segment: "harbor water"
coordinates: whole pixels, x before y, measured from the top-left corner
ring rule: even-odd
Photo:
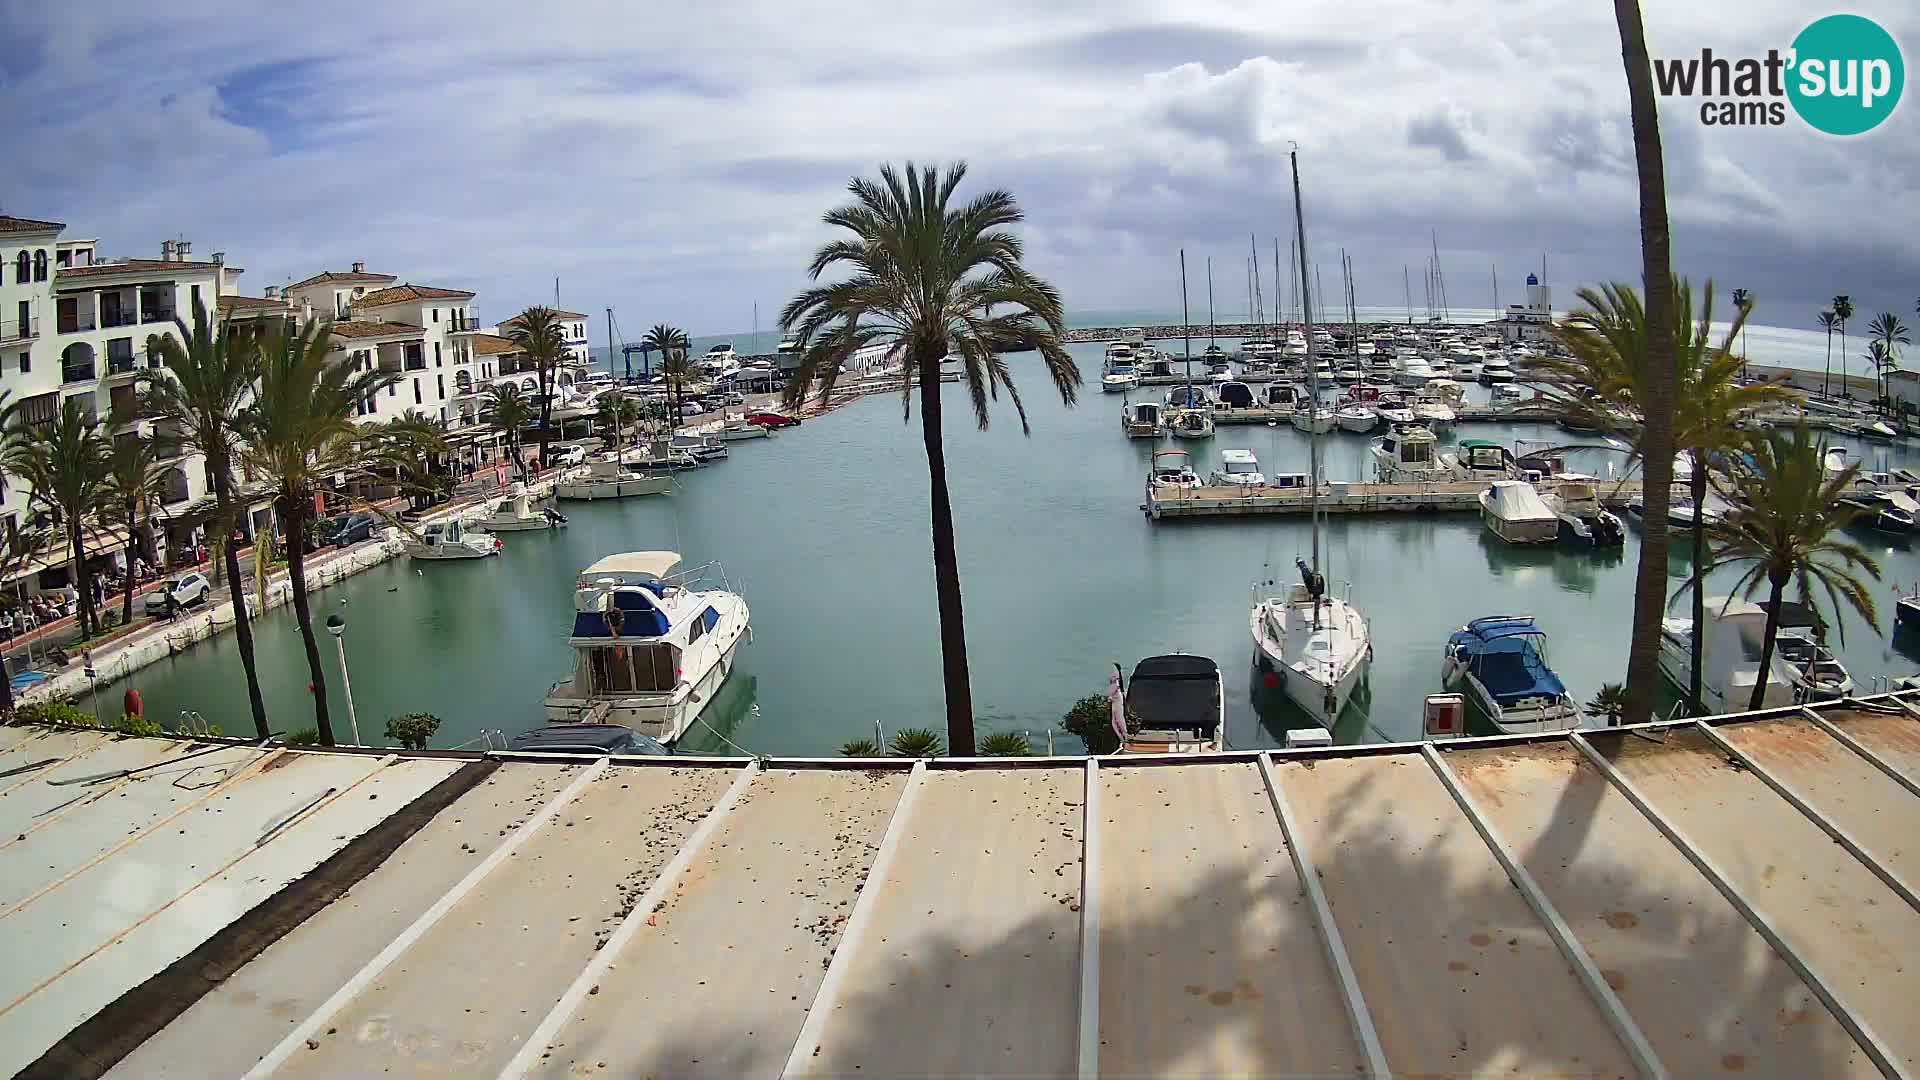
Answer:
[[[734,674],[682,746],[703,751],[831,755],[842,742],[910,726],[945,726],[928,525],[927,479],[917,416],[904,425],[898,395],[867,398],[769,439],[732,444],[730,459],[681,476],[673,496],[560,505],[572,524],[551,533],[505,533],[503,554],[476,562],[388,563],[315,595],[315,621],[337,612],[347,620],[345,644],[362,741],[380,744],[388,717],[423,710],[444,718],[435,746],[453,746],[497,729],[511,735],[543,723],[542,696],[570,670],[571,585],[580,569],[608,552],[663,548],[682,552],[688,566],[717,561],[751,606],[753,633]],[[1003,395],[989,432],[974,431],[963,386],[946,385],[947,446],[978,731],[1027,731],[1038,751],[1076,698],[1104,693],[1108,672],[1154,653],[1184,651],[1216,658],[1226,676],[1229,746],[1271,746],[1310,720],[1264,691],[1253,669],[1247,612],[1257,591],[1290,585],[1311,542],[1307,519],[1269,517],[1150,523],[1140,510],[1151,445],[1120,434],[1121,395],[1099,392],[1101,345],[1072,348],[1088,381],[1076,409],[1061,406],[1030,353],[1011,359],[1033,426],[1027,438]],[[1638,535],[1630,525],[1625,549],[1512,548],[1487,533],[1473,514],[1335,517],[1322,527],[1323,571],[1369,618],[1375,652],[1369,682],[1335,732],[1341,742],[1417,738],[1423,697],[1440,690],[1441,650],[1448,634],[1473,616],[1532,613],[1549,635],[1549,658],[1577,700],[1623,677]],[[251,731],[242,672],[230,633],[132,675],[150,716],[168,722],[190,709],[234,735]],[[1920,578],[1920,559],[1900,541],[1864,531],[1855,536],[1883,562],[1878,628],[1847,614],[1837,650],[1858,680],[1920,668],[1920,646],[1890,639],[1896,585]],[[307,665],[290,610],[281,608],[256,624],[257,657],[273,728],[290,732],[313,724]],[[1215,439],[1184,443],[1204,476],[1225,447],[1253,449],[1266,473],[1307,471],[1308,438],[1290,427],[1221,427]],[[1369,478],[1367,437],[1337,431],[1321,438],[1329,480]],[[1441,437],[1565,443],[1576,438],[1547,425],[1463,425]],[[336,734],[345,741],[350,724],[332,640],[321,639]],[[1920,463],[1920,452],[1888,445],[1855,447],[1874,467]],[[1605,477],[1622,454],[1582,451],[1577,466]],[[1675,586],[1691,572],[1681,536],[1668,575]],[[101,691],[101,709],[117,711],[122,685]]]

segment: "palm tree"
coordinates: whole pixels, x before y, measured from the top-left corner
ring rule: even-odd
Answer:
[[[931,487],[931,526],[949,740],[955,755],[973,756],[975,743],[959,573],[944,455],[940,365],[948,356],[958,357],[978,429],[989,427],[988,403],[1004,388],[1027,434],[1031,429],[1006,362],[994,352],[993,343],[1019,337],[1032,342],[1062,402],[1073,405],[1082,376],[1062,343],[1065,334],[1060,293],[1024,268],[1022,242],[1009,229],[1024,217],[1011,193],[986,191],[963,205],[950,205],[967,169],[957,162],[944,171],[907,164],[904,173],[883,165],[879,182],[857,177],[850,182],[851,203],[827,212],[824,221],[853,235],[820,248],[809,269],[812,278],[843,264],[853,271],[845,280],[809,288],[786,305],[779,322],[802,348],[801,360],[786,386],[785,403],[796,408],[814,391],[829,397],[844,363],[862,346],[889,342],[905,364],[902,400],[910,414],[914,386],[919,388],[922,434]]]
[[[237,548],[229,540],[245,511],[245,504],[236,500],[233,468],[241,442],[235,420],[250,401],[258,363],[258,341],[250,334],[231,341],[208,319],[204,306],[196,304],[192,331],[176,319],[179,337],[157,334],[147,344],[164,359],[164,370],[142,369],[136,377],[138,414],[155,422],[163,442],[202,455],[214,491],[215,511],[212,525],[224,559],[224,570],[233,604],[237,646],[247,681],[250,707],[258,739],[270,736],[256,662],[250,615],[246,605]]]
[[[683,419],[682,412],[683,396],[688,385],[699,372],[694,363],[683,354],[676,353],[663,360],[659,367],[660,373],[665,377],[670,397],[674,429],[678,427]]]
[[[1731,294],[1731,299],[1736,311],[1744,314],[1749,313],[1753,305],[1753,301],[1749,290],[1742,288],[1735,288]],[[1746,362],[1746,345],[1744,332],[1741,341],[1741,353],[1743,374],[1745,374]]]
[[[1842,294],[1834,296],[1831,306],[1836,318],[1838,332],[1841,340],[1840,354],[1842,358],[1842,377],[1843,391],[1846,390],[1846,364],[1845,323],[1854,313],[1854,308],[1848,295]]]
[[[1661,140],[1655,94],[1638,0],[1614,0],[1629,96],[1631,126],[1637,166],[1643,283],[1647,294],[1647,378],[1640,401],[1644,425],[1640,446],[1644,456],[1643,537],[1637,569],[1627,679],[1628,709],[1624,719],[1631,724],[1651,717],[1660,676],[1658,663],[1661,620],[1665,605],[1669,542],[1668,519],[1672,470],[1675,381],[1671,316],[1670,237]]]
[[[1827,345],[1827,353],[1825,367],[1823,374],[1823,397],[1830,395],[1831,360],[1832,354],[1832,338],[1835,331],[1840,325],[1839,317],[1830,309],[1819,312],[1819,321],[1826,333]]]
[[[1741,565],[1746,568],[1733,587],[1733,594],[1751,599],[1764,582],[1770,594],[1759,671],[1769,672],[1775,650],[1781,601],[1787,584],[1795,584],[1796,598],[1825,626],[1814,598],[1813,584],[1817,583],[1837,613],[1842,599],[1872,626],[1878,623],[1872,596],[1855,571],[1878,578],[1879,564],[1859,546],[1833,537],[1861,512],[1838,502],[1851,488],[1859,469],[1858,462],[1830,477],[1825,470],[1826,443],[1816,443],[1803,422],[1791,432],[1770,431],[1752,441],[1746,464],[1731,471],[1728,492],[1731,507],[1724,521],[1712,529],[1713,554],[1706,563],[1697,567],[1691,581],[1696,589],[1714,570]],[[1749,710],[1761,709],[1769,682],[1763,675],[1755,684]],[[1844,644],[1844,622],[1834,620]]]
[[[676,355],[683,359],[687,358],[691,349],[691,342],[685,332],[668,324],[657,324],[643,337],[642,344],[646,352],[659,352],[663,362]]]
[[[491,396],[484,408],[494,429],[504,433],[516,472],[524,482],[526,478],[526,463],[522,455],[522,433],[534,420],[533,410],[516,385],[509,383],[497,383],[491,387]]]
[[[359,369],[330,361],[331,343],[327,326],[318,320],[296,325],[290,321],[262,346],[257,399],[240,420],[246,442],[242,458],[253,471],[272,480],[285,523],[291,596],[306,652],[315,705],[315,728],[323,745],[335,742],[329,720],[326,685],[313,625],[305,580],[306,525],[318,496],[333,475],[358,471],[365,459],[354,422],[355,404],[399,380],[398,372]]]
[[[123,625],[131,624],[135,586],[133,567],[137,530],[142,521],[151,524],[153,507],[165,501],[168,467],[153,440],[136,435],[125,435],[114,439],[108,452],[102,486],[99,513],[104,520],[120,525],[125,529],[128,570],[125,576],[121,621]]]
[[[60,412],[46,424],[15,423],[6,433],[4,450],[0,450],[6,471],[28,484],[31,499],[45,508],[65,526],[72,559],[71,570],[78,597],[81,638],[92,638],[99,630],[92,597],[92,575],[86,561],[86,538],[90,517],[98,507],[106,473],[106,441],[97,419],[83,408],[78,395],[64,399]]]
[[[539,423],[538,434],[541,468],[547,467],[552,438],[551,421],[556,371],[566,354],[564,333],[559,313],[550,307],[536,305],[528,308],[513,320],[508,335],[534,366],[539,380]]]
[[[1869,328],[1872,342],[1880,345],[1880,356],[1875,368],[1890,376],[1879,385],[1882,400],[1891,403],[1890,373],[1898,368],[1898,346],[1910,344],[1908,329],[1898,315],[1888,311],[1876,316]]]
[[[640,421],[641,413],[638,402],[622,393],[608,392],[599,397],[596,421],[603,429],[602,434],[610,447],[619,445],[624,431],[635,426]]]
[[[1675,284],[1672,304],[1676,391],[1673,424],[1674,449],[1692,454],[1691,498],[1697,507],[1706,501],[1710,462],[1744,449],[1749,437],[1736,422],[1765,407],[1797,401],[1798,393],[1773,383],[1743,384],[1738,379],[1743,360],[1732,352],[1732,343],[1745,326],[1752,304],[1738,311],[1726,335],[1715,346],[1710,336],[1715,293],[1711,282],[1707,283],[1696,323],[1690,284],[1683,279]],[[1567,412],[1594,428],[1621,431],[1621,412],[1639,409],[1650,374],[1647,365],[1649,326],[1638,296],[1630,286],[1613,283],[1600,292],[1581,290],[1582,311],[1554,331],[1571,357],[1545,360],[1537,366],[1555,385],[1553,392]],[[1697,588],[1693,596],[1694,629],[1691,644],[1695,665],[1689,700],[1702,710],[1702,654],[1705,623],[1704,598]],[[1696,566],[1706,561],[1705,538],[1696,528],[1693,538],[1693,561]]]
[[[369,440],[374,459],[395,468],[414,508],[419,509],[429,506],[440,488],[432,471],[433,458],[448,452],[448,445],[444,433],[435,421],[416,411],[410,410],[390,421],[363,430],[362,435]]]

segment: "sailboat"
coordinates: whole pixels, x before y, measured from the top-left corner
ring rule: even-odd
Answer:
[[[1185,385],[1179,396],[1180,407],[1170,409],[1167,421],[1170,433],[1177,438],[1211,438],[1215,433],[1215,425],[1211,412],[1211,406],[1206,402],[1204,393],[1196,400],[1192,377],[1192,352],[1185,272],[1184,253],[1182,248],[1180,257],[1183,315]]]
[[[1296,558],[1301,580],[1277,596],[1257,597],[1248,619],[1260,669],[1278,678],[1279,689],[1319,724],[1331,729],[1368,672],[1371,658],[1370,632],[1364,617],[1346,598],[1331,596],[1320,563],[1321,512],[1318,497],[1321,480],[1319,433],[1310,433],[1309,495],[1311,516],[1312,562]],[[1291,155],[1302,294],[1301,314],[1308,341],[1314,341],[1311,300],[1307,293],[1306,249],[1296,155]],[[1309,399],[1318,401],[1320,380],[1309,363]]]

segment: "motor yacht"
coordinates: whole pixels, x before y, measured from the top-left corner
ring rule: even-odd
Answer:
[[[1557,539],[1560,531],[1560,519],[1531,484],[1522,480],[1509,479],[1492,482],[1479,496],[1483,523],[1489,532],[1510,544],[1526,544],[1549,543]]]
[[[1170,449],[1153,452],[1150,466],[1150,484],[1157,489],[1195,490],[1202,486],[1201,479],[1193,468],[1191,455],[1186,450]]]
[[[1393,483],[1426,483],[1455,480],[1453,466],[1438,451],[1438,438],[1428,429],[1414,424],[1399,424],[1392,427],[1387,434],[1373,439],[1369,445],[1376,481]]]
[[[1220,453],[1221,465],[1212,471],[1210,479],[1213,485],[1255,488],[1264,486],[1265,478],[1261,472],[1259,463],[1253,451],[1246,449],[1223,449]]]
[[[1558,518],[1560,536],[1600,547],[1618,546],[1624,543],[1624,527],[1619,517],[1606,509],[1599,501],[1596,479],[1576,474],[1564,474],[1555,478],[1558,484],[1553,491],[1542,495],[1542,499]]]
[[[722,575],[719,587],[703,587],[705,573],[719,574],[717,565],[676,575],[681,556],[669,551],[638,551],[607,556],[583,570],[576,581],[573,623],[568,643],[574,650],[573,674],[550,688],[543,703],[550,723],[598,722],[625,726],[670,745],[690,728],[732,670],[739,645],[749,637],[749,609],[743,597],[727,588]]]
[[[402,550],[410,558],[416,560],[443,560],[484,558],[498,553],[503,545],[499,539],[485,532],[474,530],[456,520],[426,526],[418,538],[409,538],[403,543]]]
[[[515,482],[510,487],[507,494],[488,503],[484,512],[468,524],[472,527],[490,533],[509,531],[531,531],[555,528],[566,525],[567,519],[528,492],[523,484]]]
[[[1581,711],[1547,662],[1545,654],[1545,636],[1531,616],[1490,616],[1475,619],[1449,637],[1443,658],[1442,683],[1450,689],[1463,693],[1470,703],[1470,725],[1479,720],[1483,734],[1531,734],[1579,728]]]
[[[1704,670],[1702,690],[1706,715],[1748,711],[1755,687],[1764,681],[1761,708],[1789,706],[1799,703],[1796,677],[1777,647],[1764,677],[1760,665],[1767,612],[1756,604],[1722,595],[1704,599],[1707,621],[1702,646]],[[1689,693],[1692,671],[1691,618],[1669,617],[1662,620],[1659,657],[1661,672],[1684,694]]]
[[[1156,439],[1165,432],[1166,424],[1163,407],[1160,403],[1147,401],[1128,404],[1122,411],[1122,431],[1130,438]]]
[[[1115,696],[1127,728],[1121,754],[1167,754],[1216,753],[1225,749],[1224,686],[1218,666],[1209,658],[1186,654],[1171,654],[1145,658],[1136,665],[1128,682],[1120,684],[1117,664],[1112,677]]]

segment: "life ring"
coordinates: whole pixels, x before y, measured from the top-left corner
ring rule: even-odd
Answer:
[[[616,607],[609,607],[602,615],[610,636],[617,638],[621,636],[624,624],[624,611]]]

